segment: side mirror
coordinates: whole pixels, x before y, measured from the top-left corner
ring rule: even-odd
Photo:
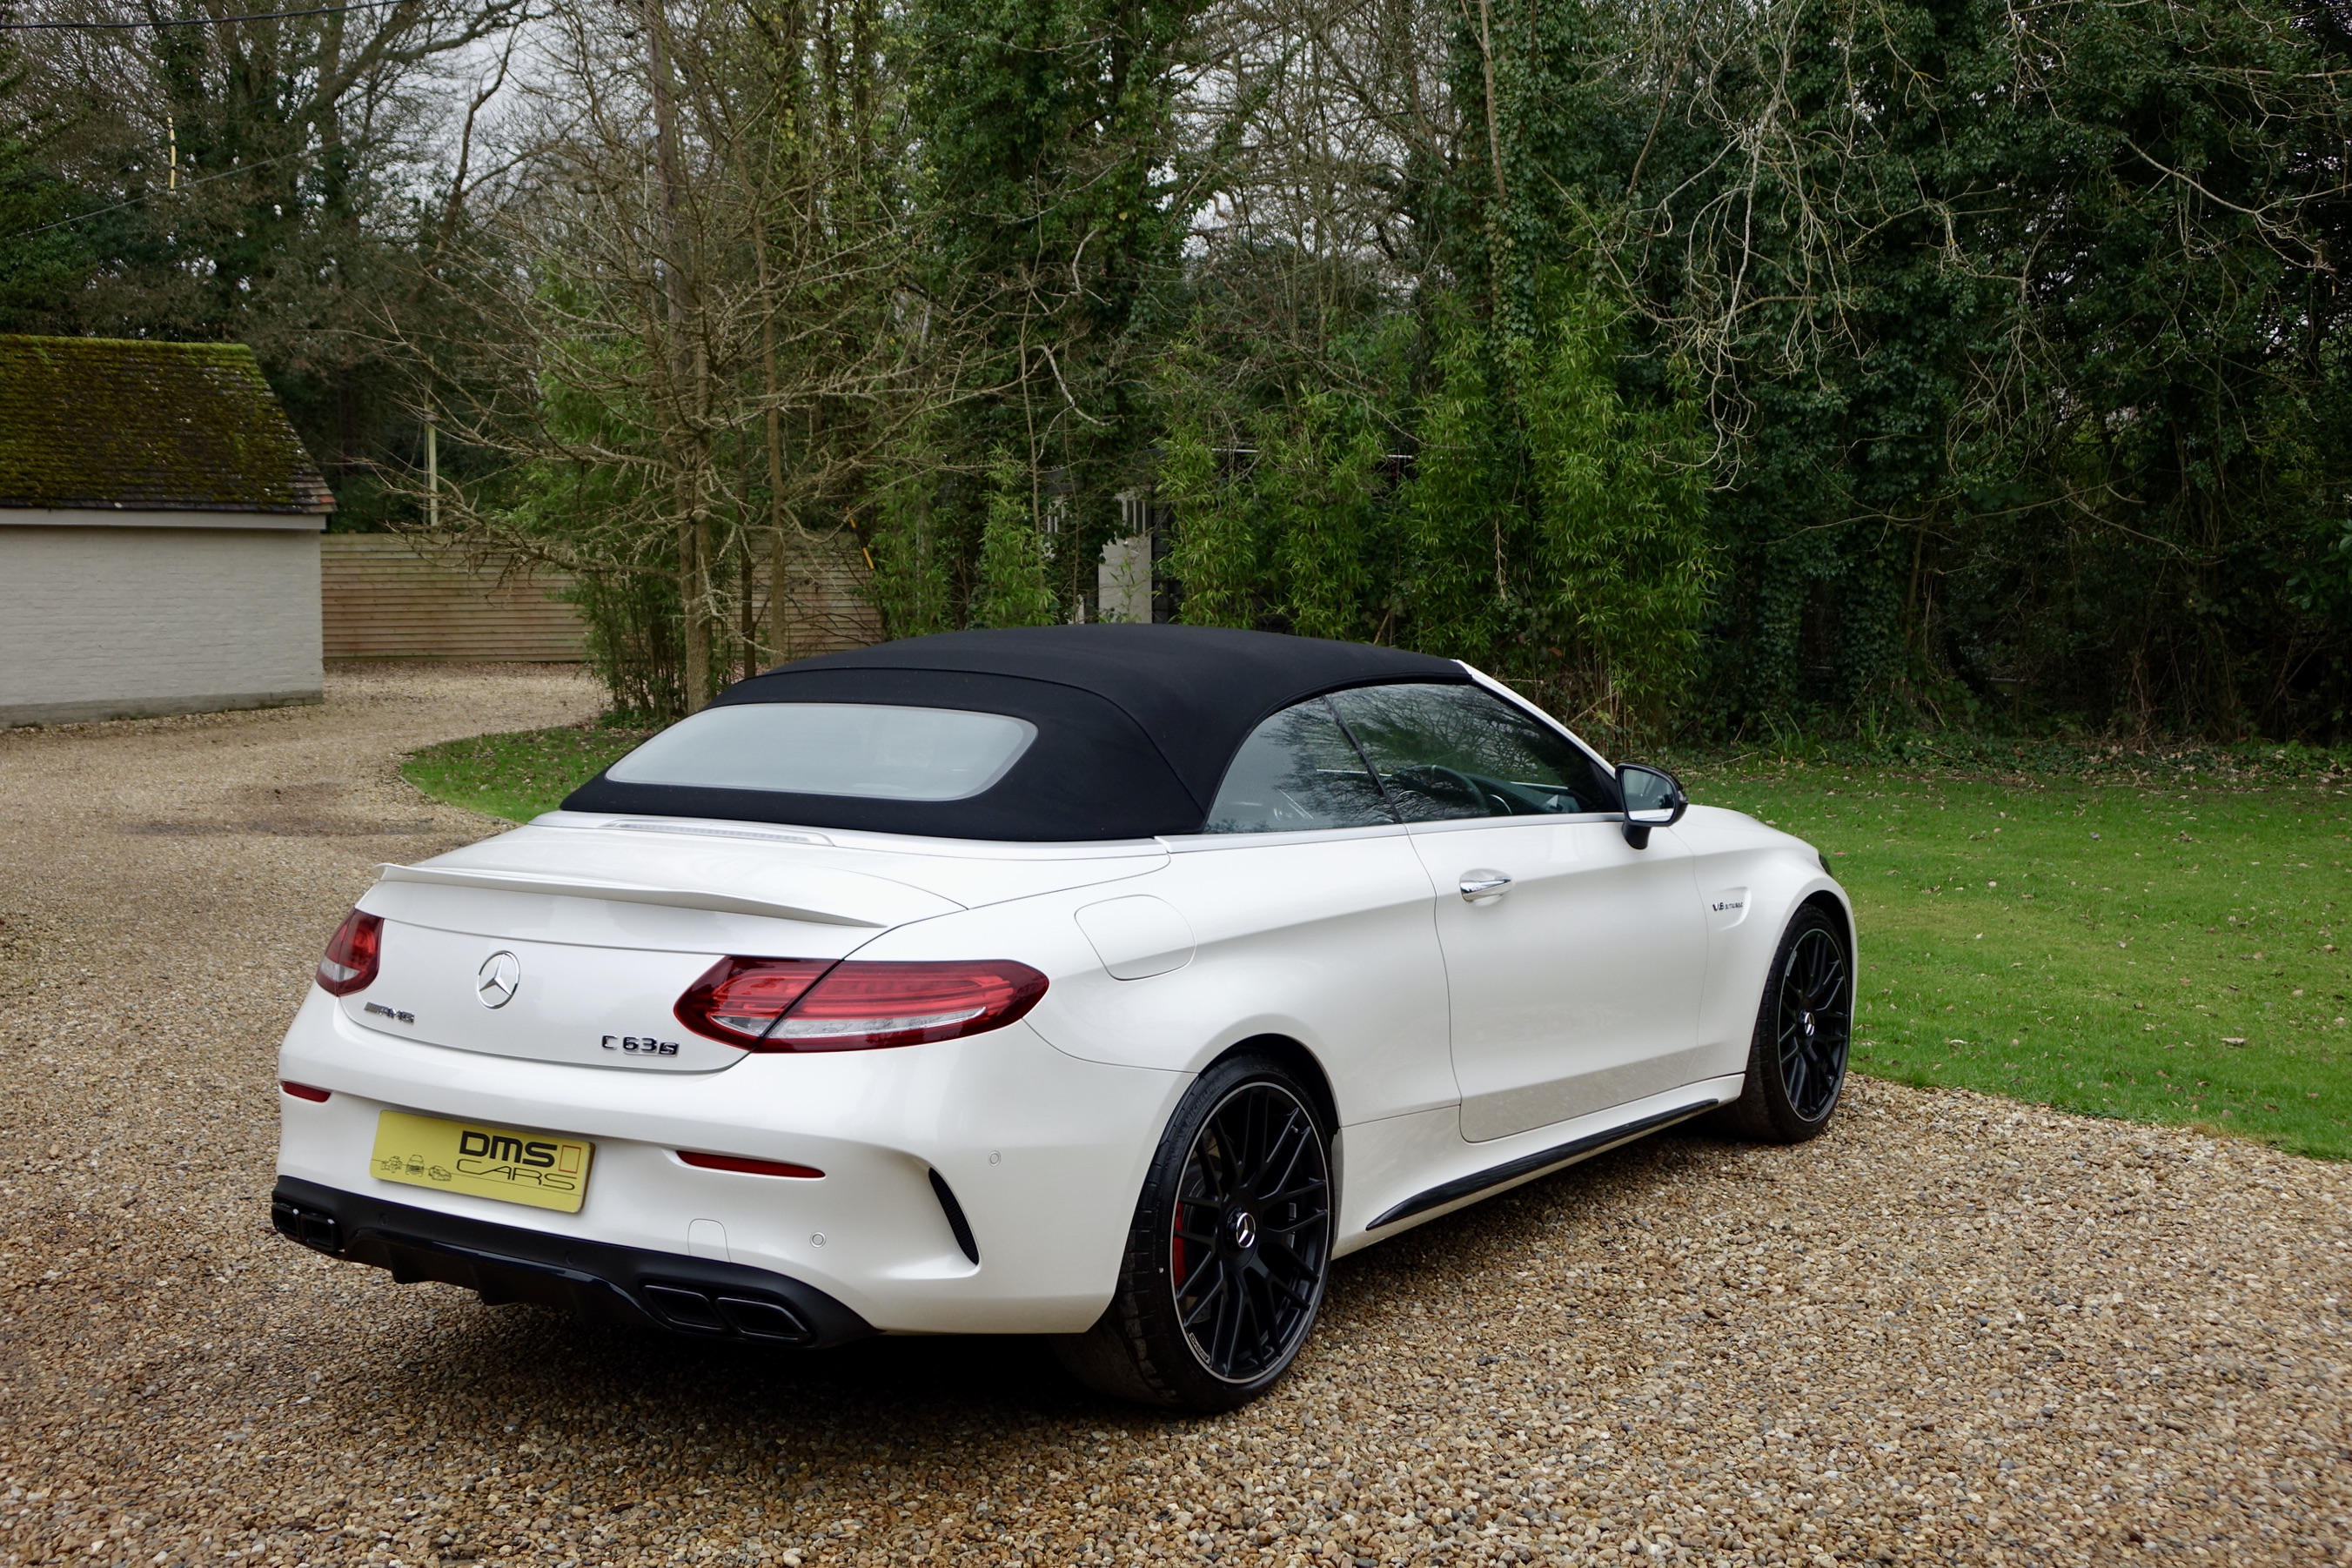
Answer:
[[[1688,803],[1684,790],[1673,775],[1662,770],[1640,764],[1624,763],[1617,766],[1616,776],[1623,804],[1623,832],[1628,844],[1637,849],[1646,848],[1653,827],[1673,826],[1685,814]]]

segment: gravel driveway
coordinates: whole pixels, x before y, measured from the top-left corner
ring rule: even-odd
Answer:
[[[308,1255],[269,1232],[274,1047],[326,936],[378,860],[416,858],[479,835],[483,820],[421,802],[392,772],[396,753],[434,740],[583,716],[593,694],[568,677],[490,668],[342,675],[322,708],[0,734],[0,1563],[1558,1563],[1643,1553],[1711,1561],[2311,1562],[2352,1557],[2345,1339],[2352,1288],[2347,1172],[2236,1143],[1862,1082],[1831,1137],[1792,1151],[1673,1135],[1584,1165],[1339,1264],[1325,1321],[1290,1380],[1245,1413],[1174,1421],[1091,1399],[1024,1341],[888,1341],[815,1356],[720,1353],[572,1322]]]

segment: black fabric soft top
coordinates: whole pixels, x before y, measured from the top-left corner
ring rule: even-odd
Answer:
[[[716,703],[842,702],[959,709],[1011,714],[1036,724],[1038,737],[1000,782],[969,800],[930,802],[620,783],[600,773],[564,800],[567,810],[765,821],[824,828],[992,840],[1074,842],[1198,833],[1233,755],[1262,720],[1298,701],[1341,688],[1406,681],[1465,682],[1470,677],[1454,661],[1379,647],[1221,628],[1157,626],[1100,625],[947,633],[803,659],[735,684]]]

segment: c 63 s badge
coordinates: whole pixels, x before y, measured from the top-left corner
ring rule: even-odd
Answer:
[[[572,1213],[582,1208],[593,1146],[585,1140],[386,1110],[380,1115],[370,1170],[379,1179]]]
[[[617,1036],[607,1034],[602,1037],[602,1047],[605,1050],[635,1055],[671,1058],[678,1055],[680,1047],[677,1041],[666,1041],[649,1037]]]

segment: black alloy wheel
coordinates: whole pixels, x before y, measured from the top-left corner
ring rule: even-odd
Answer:
[[[1307,1107],[1285,1087],[1261,1080],[1234,1089],[1217,1104],[1196,1136],[1182,1172],[1171,1225],[1169,1277],[1183,1332],[1199,1364],[1224,1382],[1245,1384],[1288,1362],[1319,1303],[1329,1244],[1329,1184],[1320,1140]]]
[[[1818,1135],[1829,1124],[1843,1089],[1851,1047],[1854,973],[1843,922],[1817,904],[1801,907],[1782,937],[1766,981],[1741,1098],[1724,1109],[1723,1119],[1738,1134],[1768,1142],[1795,1142]]]
[[[1783,1089],[1788,1103],[1801,1120],[1822,1121],[1835,1102],[1843,1084],[1851,1037],[1850,977],[1844,955],[1831,931],[1814,924],[1797,933],[1779,970],[1779,1053]]]
[[[1330,1262],[1333,1217],[1328,1131],[1311,1097],[1279,1063],[1239,1058],[1217,1064],[1202,1076],[1171,1121],[1139,1204],[1115,1299],[1094,1330],[1056,1345],[1064,1362],[1081,1380],[1102,1391],[1154,1404],[1206,1411],[1234,1409],[1270,1386],[1294,1361],[1319,1310]]]

